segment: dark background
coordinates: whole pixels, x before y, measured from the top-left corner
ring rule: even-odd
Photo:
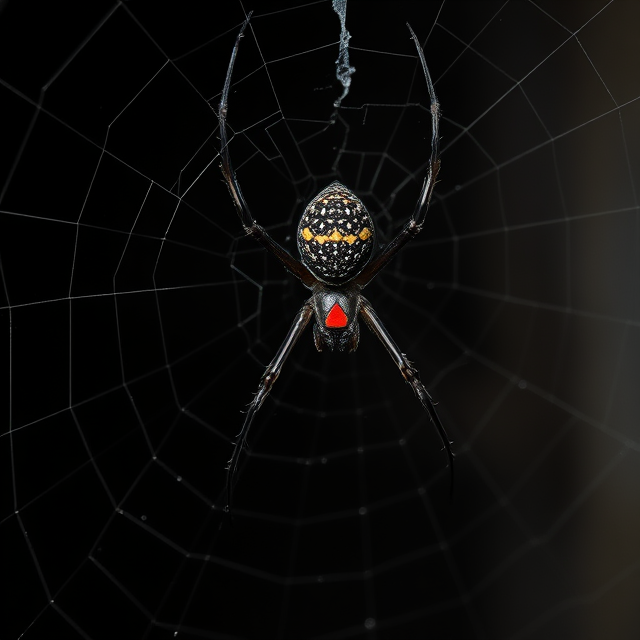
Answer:
[[[223,516],[225,468],[245,407],[307,292],[243,233],[218,170],[216,110],[233,43],[244,15],[241,3],[182,2],[168,8],[149,1],[41,3],[12,1],[0,4],[0,185],[3,360],[10,382],[5,388],[0,446],[5,633],[8,638],[415,638],[637,638],[640,556],[638,391],[640,352],[638,179],[640,168],[640,53],[637,42],[638,9],[630,2],[349,2],[352,87],[337,113],[332,104],[342,91],[335,79],[339,23],[328,2],[243,4],[256,11],[238,56],[230,105],[231,152],[244,192],[257,220],[294,253],[294,230],[305,203],[335,178],[360,195],[374,216],[382,243],[395,234],[415,205],[429,152],[428,98],[406,22],[420,37],[443,110],[441,176],[423,233],[367,290],[367,296],[436,399],[457,454],[455,498],[449,501],[446,457],[420,406],[382,348],[365,329],[356,354],[318,354],[306,332],[251,430],[251,453],[242,459],[233,522]]]

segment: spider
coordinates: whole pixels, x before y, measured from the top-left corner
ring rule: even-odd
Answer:
[[[453,491],[453,455],[448,437],[435,409],[435,403],[420,379],[418,371],[400,350],[369,302],[361,292],[373,279],[422,229],[440,166],[439,149],[439,131],[440,109],[422,49],[412,27],[407,24],[418,53],[429,93],[432,125],[431,152],[428,168],[414,212],[397,236],[371,259],[375,235],[373,220],[361,200],[340,182],[334,181],[311,200],[302,214],[296,237],[301,260],[294,257],[269,236],[266,230],[256,222],[244,198],[230,158],[226,125],[231,78],[241,39],[251,17],[249,13],[237,36],[227,71],[218,112],[220,141],[221,170],[244,230],[277,258],[289,272],[299,279],[312,293],[295,317],[287,335],[262,377],[258,390],[249,406],[227,467],[226,493],[227,501],[225,512],[231,509],[233,485],[241,452],[247,445],[247,437],[253,420],[276,381],[288,356],[313,316],[313,337],[317,350],[355,351],[359,341],[359,316],[384,345],[429,416],[441,439],[447,454],[450,471],[450,487]]]

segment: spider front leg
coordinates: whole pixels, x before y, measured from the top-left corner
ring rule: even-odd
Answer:
[[[432,123],[431,152],[426,176],[416,205],[413,214],[397,236],[374,258],[369,263],[355,279],[356,283],[364,289],[371,281],[404,247],[408,243],[419,234],[423,227],[429,207],[433,191],[440,168],[439,141],[439,126],[441,114],[440,107],[422,49],[417,37],[409,24],[407,24],[418,53],[430,98],[430,111]]]
[[[361,303],[360,312],[365,322],[370,329],[380,340],[396,363],[406,382],[410,384],[414,392],[427,412],[441,439],[449,459],[450,475],[450,494],[453,495],[454,477],[454,455],[451,449],[451,442],[437,414],[434,401],[420,380],[418,370],[414,368],[406,356],[400,350],[393,339],[376,314],[368,300],[361,296]]]
[[[310,298],[304,305],[297,315],[286,337],[272,361],[268,366],[263,375],[258,390],[249,406],[242,428],[234,445],[233,453],[227,468],[227,484],[226,488],[227,500],[225,511],[230,511],[231,507],[233,484],[240,454],[244,446],[253,420],[271,390],[281,371],[283,364],[313,315],[313,309]]]
[[[240,43],[251,16],[250,11],[237,36],[228,67],[218,111],[220,142],[221,169],[235,207],[245,232],[256,240],[282,263],[286,269],[299,279],[306,286],[310,288],[315,284],[316,280],[306,266],[292,256],[269,235],[265,229],[256,222],[251,213],[243,194],[231,161],[226,123],[229,109],[228,105],[232,74]]]

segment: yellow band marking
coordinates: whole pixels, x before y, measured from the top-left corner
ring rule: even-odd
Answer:
[[[358,236],[352,235],[343,235],[339,233],[337,229],[334,229],[331,235],[319,235],[313,236],[313,234],[308,227],[307,227],[302,230],[301,234],[305,241],[310,242],[312,239],[322,245],[326,242],[339,242],[344,241],[351,245],[359,238],[364,241],[371,237],[372,233],[369,229],[365,227],[359,232]]]

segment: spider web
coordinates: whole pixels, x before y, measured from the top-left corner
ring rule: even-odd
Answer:
[[[640,240],[637,187],[640,164],[639,7],[630,2],[351,2],[346,10],[352,83],[339,108],[333,106],[344,90],[335,76],[341,30],[331,2],[241,4],[235,0],[213,15],[199,2],[165,8],[154,2],[4,3],[0,6],[2,141],[0,257],[4,367],[8,374],[1,430],[3,589],[6,637],[51,638],[637,638],[640,628],[636,597],[640,590],[639,516]],[[406,21],[420,37],[442,107],[442,170],[423,233],[366,289],[368,298],[433,395],[457,453],[455,499],[448,499],[448,472],[438,436],[381,345],[365,329],[356,354],[316,353],[309,331],[299,342],[250,433],[250,451],[242,458],[232,523],[223,517],[225,468],[245,407],[308,292],[243,232],[219,172],[216,110],[236,32],[251,8],[256,9],[238,55],[230,101],[231,154],[246,198],[260,224],[294,254],[296,222],[306,202],[333,179],[340,179],[369,206],[383,243],[392,238],[413,210],[427,164],[430,134],[428,97]]]

